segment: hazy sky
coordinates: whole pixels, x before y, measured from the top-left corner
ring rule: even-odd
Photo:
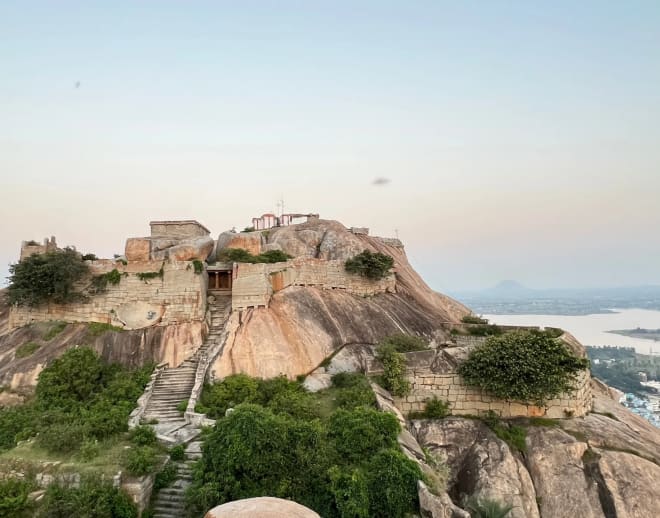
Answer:
[[[105,256],[123,252],[125,237],[147,235],[150,219],[195,218],[217,233],[249,224],[251,217],[274,209],[281,196],[288,211],[312,211],[347,224],[371,227],[373,234],[402,237],[412,262],[436,290],[486,287],[508,277],[534,287],[603,286],[660,282],[660,2],[400,1],[262,1],[40,2],[0,0],[0,221],[0,275],[17,259],[21,240],[56,235],[59,243]],[[388,185],[372,185],[377,176],[392,180]]]

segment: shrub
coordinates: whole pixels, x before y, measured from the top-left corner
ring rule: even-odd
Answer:
[[[517,450],[523,453],[526,451],[526,439],[527,431],[524,427],[518,426],[512,423],[503,423],[495,413],[490,411],[484,421],[485,424],[494,432],[497,437],[507,443],[512,449]]]
[[[28,498],[29,493],[34,490],[34,485],[31,481],[14,478],[5,478],[0,481],[0,516],[8,518],[19,518],[24,516],[28,516],[28,512],[32,506]]]
[[[334,502],[339,512],[342,517],[368,518],[370,516],[369,511],[369,495],[366,478],[361,469],[353,469],[344,471],[337,466],[333,466],[329,471],[330,483],[330,489],[334,498]]]
[[[176,462],[184,460],[185,456],[185,446],[183,445],[177,445],[170,448],[169,452],[170,458],[172,461],[176,461]]]
[[[388,336],[381,341],[379,345],[390,345],[394,347],[396,351],[401,353],[425,350],[429,348],[427,341],[422,338],[417,336],[400,333]]]
[[[332,377],[333,386],[340,389],[336,396],[336,402],[338,407],[346,409],[351,409],[362,406],[370,407],[374,407],[376,402],[375,396],[367,378],[364,374],[358,373],[338,373]]]
[[[345,267],[346,271],[372,279],[378,280],[384,278],[395,263],[392,257],[381,253],[373,253],[365,249],[364,251],[345,262]]]
[[[186,412],[188,406],[189,400],[185,399],[183,400],[177,404],[176,409],[182,414]]]
[[[201,274],[204,270],[204,266],[203,262],[195,258],[192,262],[195,275],[196,274]]]
[[[67,249],[48,252],[44,254],[34,254],[17,263],[10,266],[9,285],[6,290],[7,301],[12,304],[35,306],[50,302],[64,304],[84,299],[83,295],[75,289],[75,284],[88,274],[89,268],[74,249]]]
[[[406,363],[405,358],[401,353],[397,352],[393,345],[381,345],[377,351],[377,359],[381,362],[383,369],[382,381],[385,389],[386,389],[396,396],[404,396],[410,391],[410,384],[405,376],[406,372]]]
[[[138,446],[151,446],[157,444],[157,438],[156,433],[152,427],[148,426],[138,426],[132,430],[130,434],[130,439],[132,443]]]
[[[561,341],[553,339],[542,332],[534,331],[516,331],[499,336],[489,337],[484,345],[473,350],[466,361],[459,366],[459,373],[468,384],[479,387],[499,398],[507,400],[517,400],[540,404],[572,389],[574,381],[579,371],[588,367],[588,360],[574,356]]]
[[[61,321],[53,321],[51,326],[49,330],[47,331],[43,337],[44,341],[49,341],[62,332],[66,327],[68,323]]]
[[[153,472],[157,462],[157,452],[152,446],[141,446],[137,447],[133,447],[124,451],[122,459],[122,464],[130,475],[143,476]]]
[[[411,412],[408,416],[409,419],[442,419],[450,415],[451,412],[448,403],[434,397],[426,402],[425,409],[420,412]]]
[[[88,254],[83,254],[81,258],[82,258],[83,261],[95,261],[98,259],[96,255],[92,253],[86,253]]]
[[[108,284],[115,285],[119,284],[123,275],[115,268],[109,272],[103,274],[97,275],[92,278],[91,287],[92,293],[101,293],[105,291]]]
[[[100,447],[98,441],[99,440],[85,439],[80,446],[79,457],[84,461],[88,461],[92,460],[98,456],[100,452]]]
[[[200,403],[197,410],[207,414],[211,418],[217,419],[224,416],[227,409],[242,403],[255,402],[258,396],[259,381],[244,374],[237,374],[225,377],[221,382],[210,385],[205,385],[200,398]]]
[[[87,326],[88,335],[92,337],[96,337],[101,335],[108,331],[123,331],[123,328],[107,323],[93,322],[89,322]]]
[[[34,342],[29,342],[24,344],[23,344],[16,349],[15,356],[16,359],[24,358],[30,356],[35,352],[42,346]]]
[[[157,278],[163,279],[164,275],[164,268],[162,265],[159,271],[144,272],[140,272],[136,273],[136,276],[145,283],[149,280]]]
[[[36,443],[41,447],[51,452],[66,454],[77,451],[87,435],[88,430],[84,423],[78,421],[70,422],[66,422],[60,421],[61,417],[58,420],[40,429],[39,435],[37,436]]]
[[[404,517],[412,510],[416,510],[418,504],[417,495],[417,481],[422,478],[422,473],[417,463],[408,458],[402,453],[395,449],[381,451],[372,457],[366,466],[371,516],[385,516],[395,518]]]
[[[473,314],[469,314],[462,317],[461,322],[469,324],[487,324],[488,320],[477,316]]]
[[[173,462],[169,462],[164,466],[162,470],[157,473],[155,478],[154,483],[153,489],[154,493],[164,488],[171,486],[173,482],[177,479],[177,469]]]
[[[39,421],[33,404],[25,404],[20,406],[0,409],[0,451],[7,450],[15,447],[19,440],[24,440],[33,436],[38,429]]]
[[[471,518],[506,518],[514,506],[507,504],[502,504],[494,500],[474,497],[471,497],[465,502],[464,507],[470,514]]]
[[[37,515],[40,518],[69,518],[73,515],[82,517],[97,518],[105,517],[122,518],[138,518],[138,513],[137,509],[127,494],[109,484],[90,479],[84,479],[79,487],[65,488],[56,484],[50,485],[47,489]]]
[[[470,325],[467,329],[468,334],[475,336],[491,336],[500,335],[503,333],[502,329],[498,326],[494,324],[485,324],[483,325]]]
[[[232,262],[257,263],[270,263],[285,262],[293,257],[280,250],[270,250],[257,255],[253,255],[247,250],[239,248],[229,248],[222,251],[220,255],[221,260]]]
[[[349,411],[340,409],[333,413],[328,424],[328,436],[338,454],[350,462],[369,457],[382,449],[394,447],[397,443],[397,437],[400,430],[400,426],[395,416],[388,412],[381,412],[375,409],[363,408],[357,408]]]

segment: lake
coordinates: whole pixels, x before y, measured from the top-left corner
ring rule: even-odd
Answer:
[[[511,325],[530,326],[535,325],[542,326],[559,327],[571,333],[584,345],[604,345],[634,347],[637,352],[643,354],[660,354],[660,342],[623,336],[605,332],[611,330],[633,329],[637,328],[660,329],[660,311],[636,309],[621,309],[614,313],[573,316],[555,315],[482,315],[492,323],[503,325]]]

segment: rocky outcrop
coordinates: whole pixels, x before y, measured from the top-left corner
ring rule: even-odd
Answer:
[[[126,240],[125,256],[128,261],[139,261],[162,260],[169,259],[179,261],[206,260],[213,250],[215,243],[213,239],[209,236],[200,236],[182,239],[159,237],[130,238]]]
[[[259,255],[262,251],[262,232],[241,232],[239,233],[228,231],[220,234],[217,241],[216,252],[216,258],[220,260],[222,251],[228,248],[239,248],[247,250],[250,253],[254,255]]]
[[[449,418],[442,420],[413,421],[412,432],[422,446],[426,447],[438,458],[444,460],[450,469],[448,492],[457,503],[469,496],[492,499],[512,505],[511,518],[531,518],[539,516],[536,501],[536,493],[530,477],[520,456],[513,453],[506,443],[496,437],[488,427],[480,421],[457,418]]]
[[[271,229],[263,232],[222,234],[218,242],[218,250],[228,247],[246,248],[253,253],[276,249],[295,257],[310,257],[331,260],[345,260],[366,249],[392,256],[395,261],[396,293],[387,293],[366,297],[355,296],[344,291],[292,286],[277,292],[270,299],[267,308],[244,310],[241,326],[212,369],[216,378],[238,372],[267,377],[283,373],[290,377],[311,372],[327,357],[344,348],[350,350],[364,344],[375,344],[386,335],[402,332],[430,337],[445,337],[440,329],[444,322],[457,322],[470,311],[459,303],[430,289],[410,265],[400,242],[354,234],[337,221],[313,220],[303,224]]]
[[[597,518],[603,516],[602,509],[599,499],[597,481],[585,476],[585,469],[582,459],[588,448],[586,443],[577,441],[574,437],[558,428],[545,428],[531,427],[528,432],[526,461],[536,490],[541,518],[573,518],[577,516],[585,518]]]
[[[149,363],[167,363],[173,367],[178,366],[202,344],[206,331],[204,322],[192,322],[175,325],[156,326],[134,331],[106,331],[98,335],[91,331],[87,324],[68,324],[55,336],[49,340],[43,338],[55,323],[40,323],[22,327],[0,336],[0,385],[8,386],[15,390],[31,390],[36,384],[37,378],[42,369],[51,361],[70,348],[84,345],[93,348],[104,360],[125,365],[129,367],[137,367]],[[17,357],[16,352],[22,345],[32,343],[39,346],[33,353],[25,357]]]
[[[517,423],[527,429],[526,452],[515,452],[480,421],[455,417],[438,420],[412,421],[410,430],[419,443],[449,467],[449,477],[447,491],[454,503],[459,504],[467,497],[474,496],[492,499],[515,506],[509,516],[552,518],[623,518],[660,516],[660,502],[657,498],[657,482],[660,478],[660,431],[608,398],[602,387],[595,397],[594,408],[609,415],[591,413],[583,418],[561,419],[551,423],[547,421],[534,425],[534,421],[522,420]]]
[[[431,336],[437,332],[437,315],[430,314],[414,300],[399,294],[383,294],[367,298],[355,296],[340,290],[325,290],[316,288],[290,287],[276,293],[272,298],[268,308],[250,309],[243,312],[242,323],[231,343],[227,343],[222,355],[212,368],[216,377],[223,377],[232,373],[242,372],[255,376],[270,377],[282,374],[292,377],[311,372],[327,357],[341,349],[360,349],[361,344],[374,344],[384,337],[396,333],[406,333]]]

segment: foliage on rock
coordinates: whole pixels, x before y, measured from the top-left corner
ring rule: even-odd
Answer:
[[[203,454],[192,486],[187,495],[190,516],[197,516],[216,505],[236,499],[267,495],[295,500],[327,518],[381,516],[402,517],[416,510],[416,483],[422,476],[417,464],[399,453],[396,439],[400,429],[395,416],[377,411],[373,406],[373,395],[366,376],[347,372],[333,377],[333,388],[313,394],[308,393],[297,383],[282,377],[266,380],[238,377],[217,393],[219,408],[225,408],[227,399],[238,400],[245,397],[251,402],[238,404],[209,431],[202,448]],[[304,411],[290,409],[292,401],[295,407],[303,404]],[[371,399],[364,396],[366,391],[371,392]],[[331,401],[332,409],[325,408]]]
[[[257,255],[253,255],[247,250],[240,248],[229,248],[222,251],[220,255],[220,260],[230,262],[257,263],[272,263],[285,262],[293,257],[280,250],[270,250]]]
[[[438,399],[434,397],[426,402],[425,407],[423,411],[410,412],[408,415],[408,419],[443,419],[451,414],[449,403]]]
[[[484,345],[473,350],[466,361],[459,366],[459,373],[468,384],[479,387],[501,399],[527,402],[542,403],[572,389],[578,373],[589,366],[588,360],[574,356],[561,340],[551,338],[547,333],[532,331],[518,331],[489,337]]]
[[[40,373],[33,402],[17,407],[0,410],[0,450],[14,447],[18,441],[36,436],[38,445],[53,453],[74,453],[87,441],[104,440],[127,431],[128,417],[149,378],[151,366],[133,372],[118,365],[109,365],[102,362],[95,352],[87,348],[70,349]]]
[[[47,488],[43,501],[36,516],[40,518],[68,518],[72,516],[89,517],[138,518],[138,510],[127,494],[108,483],[90,479],[81,481],[80,487],[71,487],[67,488],[54,484]]]
[[[394,347],[396,351],[401,353],[425,350],[429,348],[428,342],[424,339],[418,336],[402,333],[398,333],[389,336],[383,339],[380,343],[381,346],[386,345],[384,346],[390,345]]]
[[[406,361],[404,355],[399,353],[394,345],[390,344],[385,344],[378,347],[376,356],[383,366],[382,383],[385,389],[395,396],[405,396],[410,390],[410,384],[406,377]]]
[[[373,253],[367,250],[365,250],[345,262],[345,268],[347,272],[357,274],[372,279],[378,280],[383,278],[387,275],[394,264],[394,259],[388,255],[380,253]]]
[[[89,267],[75,250],[68,248],[67,249],[48,252],[44,254],[34,254],[17,263],[10,266],[9,286],[5,292],[8,303],[29,306],[38,306],[49,302],[63,304],[83,300],[85,296],[74,287],[89,273]]]

